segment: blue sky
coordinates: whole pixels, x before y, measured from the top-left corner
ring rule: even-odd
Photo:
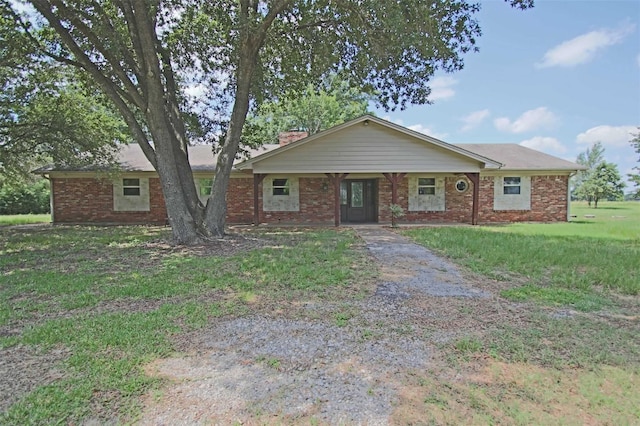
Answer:
[[[480,51],[465,56],[465,69],[455,74],[437,75],[431,84],[433,105],[407,107],[405,111],[386,112],[376,111],[379,116],[451,143],[518,143],[572,161],[596,141],[604,143],[606,160],[617,164],[621,173],[625,175],[637,164],[638,156],[629,145],[629,131],[636,133],[640,120],[640,0],[616,1],[537,1],[533,9],[522,11],[510,8],[508,4],[500,0],[482,2],[482,10],[478,16],[483,33],[478,42]]]

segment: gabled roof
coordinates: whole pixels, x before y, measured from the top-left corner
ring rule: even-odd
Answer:
[[[502,164],[490,158],[463,148],[415,131],[380,118],[370,115],[364,115],[360,117],[289,144],[278,149],[268,151],[262,154],[235,165],[240,170],[252,168],[252,165],[259,162],[295,149],[320,139],[326,138],[330,135],[344,130],[362,123],[366,124],[372,122],[410,137],[422,142],[451,152],[483,164],[486,168],[500,168]]]
[[[347,135],[365,137],[369,134],[362,129],[375,127],[383,130],[390,140],[385,139],[377,148],[383,150],[399,150],[392,143],[402,140],[419,149],[409,155],[417,156],[437,152],[443,159],[455,158],[468,164],[473,163],[476,170],[485,169],[495,169],[519,171],[570,171],[585,170],[583,166],[566,160],[515,144],[451,144],[368,114],[282,147],[276,144],[266,144],[249,152],[249,159],[236,159],[234,163],[236,171],[262,167],[261,162],[267,164],[277,159],[284,160],[284,169],[291,168],[294,173],[297,165],[286,161],[296,156],[290,155],[299,151],[304,153],[314,147],[327,151],[326,141],[332,141],[334,149],[342,150],[342,145],[348,145],[348,139],[339,139]],[[117,157],[123,171],[136,172],[154,172],[153,167],[137,144],[124,145]],[[195,172],[214,172],[217,158],[209,144],[188,147],[190,163]],[[62,167],[47,166],[37,170],[33,173],[46,173],[54,171],[92,172],[105,170],[104,166]],[[387,153],[373,152],[364,152],[361,156],[371,157],[375,154],[383,160],[378,165],[392,167],[388,162]],[[298,157],[298,161],[317,162],[317,158]],[[417,171],[428,172],[433,170],[425,168]],[[339,158],[345,153],[336,153]],[[381,172],[386,170],[376,169]],[[454,172],[459,170],[447,170]],[[340,170],[346,172],[350,170]]]
[[[532,149],[517,144],[509,143],[507,144],[455,144],[457,146],[484,156],[492,158],[503,164],[502,170],[526,171],[527,170],[542,170],[573,171],[587,169],[584,166]]]

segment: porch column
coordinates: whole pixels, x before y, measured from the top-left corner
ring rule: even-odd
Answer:
[[[332,183],[334,187],[334,223],[337,228],[340,224],[340,185],[343,180],[347,177],[349,173],[324,173]]]
[[[260,222],[259,201],[259,191],[260,185],[266,176],[266,174],[257,173],[253,175],[253,193],[254,215],[254,226],[258,226]]]
[[[472,225],[478,225],[479,199],[479,173],[465,173],[465,175],[473,184],[473,193],[472,216]]]
[[[397,190],[399,184],[406,175],[406,173],[383,173],[386,179],[391,183],[392,188],[392,204],[397,204]]]

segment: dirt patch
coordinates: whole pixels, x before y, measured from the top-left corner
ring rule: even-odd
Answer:
[[[55,348],[45,352],[32,347],[19,345],[12,347],[0,349],[0,412],[5,410],[23,396],[38,387],[47,384],[64,377],[64,370],[59,367],[60,362],[69,357],[69,351],[63,348]]]

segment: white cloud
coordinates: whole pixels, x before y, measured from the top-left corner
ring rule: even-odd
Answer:
[[[577,136],[576,141],[580,144],[585,144],[590,145],[596,142],[600,142],[606,146],[629,146],[629,142],[632,138],[631,133],[637,133],[638,131],[636,126],[617,126],[601,125],[589,129]]]
[[[464,124],[460,131],[467,131],[472,129],[480,125],[484,120],[490,116],[490,112],[487,108],[483,110],[475,111],[460,119]]]
[[[570,67],[591,61],[599,51],[609,46],[619,43],[625,38],[635,31],[635,25],[627,22],[614,29],[604,28],[586,33],[569,40],[563,42],[547,51],[544,56],[542,62],[536,64],[537,68],[542,68],[558,66],[563,67]]]
[[[458,81],[452,77],[446,76],[442,77],[437,77],[432,80],[429,85],[431,89],[431,93],[429,99],[432,101],[444,99],[449,99],[455,95],[455,91],[452,87],[458,83]]]
[[[537,136],[530,139],[520,142],[520,145],[529,148],[547,152],[563,153],[567,152],[567,148],[560,143],[556,138],[550,137],[545,137]]]
[[[524,112],[520,117],[513,121],[506,117],[501,117],[494,120],[494,124],[497,129],[504,132],[517,133],[522,133],[541,128],[548,128],[554,125],[558,121],[555,115],[544,106]]]
[[[446,133],[438,133],[432,130],[432,129],[421,124],[414,124],[416,125],[407,126],[408,129],[427,135],[437,139],[443,139],[447,137],[449,135]]]

